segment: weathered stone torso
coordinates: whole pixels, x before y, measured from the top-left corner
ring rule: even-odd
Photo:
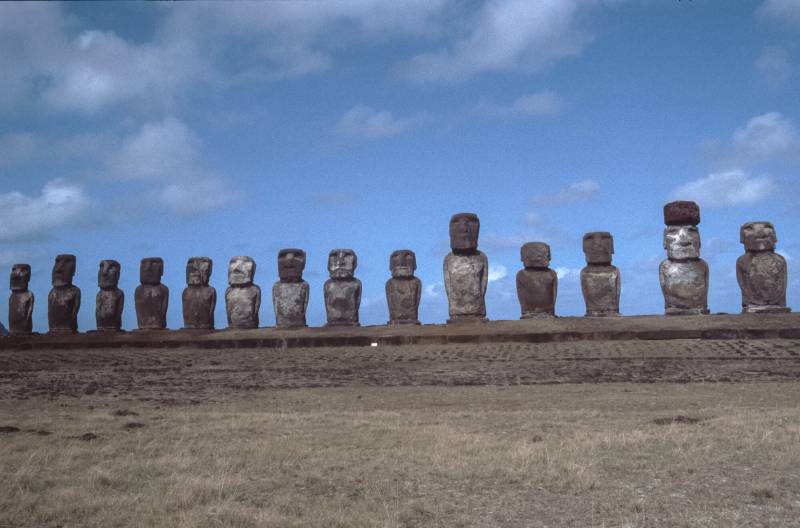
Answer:
[[[681,261],[673,261],[668,259],[661,262],[659,270],[660,282],[665,301],[665,310],[667,315],[692,315],[708,313],[707,301],[708,283],[708,267],[705,261],[701,259]]]
[[[259,286],[253,284],[243,287],[228,287],[226,291],[226,308],[229,328],[257,328],[259,325],[259,312],[261,300],[261,291]]]
[[[452,320],[465,319],[485,319],[486,314],[485,301],[485,295],[488,276],[488,258],[481,252],[477,250],[474,254],[464,255],[450,252],[446,257],[444,263],[445,286],[448,299],[449,316]]]
[[[361,295],[361,281],[357,279],[353,278],[351,279],[328,279],[324,285],[324,294],[328,326],[355,326],[359,325],[359,311]]]
[[[517,272],[516,279],[517,293],[521,308],[521,319],[554,316],[555,310],[555,301],[557,290],[557,276],[554,270],[548,269],[523,269]]]
[[[392,278],[387,281],[385,287],[390,319],[388,324],[420,324],[418,317],[418,311],[421,294],[421,282],[419,278],[415,277],[407,278]]]
[[[8,330],[11,335],[28,334],[32,332],[32,315],[34,303],[34,296],[32,292],[28,291],[13,291],[10,296],[9,301],[9,310],[8,314],[9,326]]]
[[[272,291],[273,304],[276,320],[276,326],[286,328],[306,327],[306,312],[309,296],[310,288],[306,281],[301,280],[296,282],[284,281],[278,281],[274,283]]]
[[[74,333],[78,331],[77,315],[80,307],[81,297],[81,293],[79,287],[71,286],[61,286],[52,288],[48,296],[48,316],[49,332],[53,334]]]
[[[586,316],[612,316],[619,315],[620,284],[620,273],[617,267],[610,265],[588,265],[581,270],[581,285],[586,307]]]
[[[182,303],[184,323],[184,328],[191,329],[214,329],[214,312],[217,300],[216,291],[212,286],[189,286],[184,289],[182,296]]]
[[[154,330],[166,328],[166,316],[168,307],[169,291],[165,285],[161,284],[140,284],[135,291],[135,305],[138,327],[143,330]]]
[[[98,331],[115,331],[120,330],[122,324],[121,319],[124,303],[124,295],[123,291],[117,288],[111,289],[103,289],[99,290],[96,296],[96,326]]]
[[[771,250],[762,252],[748,252],[737,259],[737,277],[742,293],[743,312],[787,312],[791,310],[786,306],[787,268],[785,258]]]

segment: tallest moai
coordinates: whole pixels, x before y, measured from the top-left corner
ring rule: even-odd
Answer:
[[[709,280],[708,264],[700,258],[700,235],[697,226],[700,222],[700,207],[693,201],[675,201],[664,205],[664,221],[666,225],[663,237],[663,245],[669,257],[661,263],[659,269],[660,282],[665,301],[665,314],[670,315],[691,315],[708,314],[707,299]]]

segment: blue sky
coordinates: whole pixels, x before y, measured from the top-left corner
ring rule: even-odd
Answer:
[[[663,204],[675,198],[700,202],[702,254],[711,267],[709,304],[712,312],[739,312],[741,298],[735,277],[739,225],[762,218],[776,223],[780,250],[790,262],[789,304],[800,309],[800,179],[800,2],[793,0],[723,1],[678,0],[405,0],[347,0],[289,2],[0,4],[0,268],[8,270],[15,261],[33,265],[34,329],[46,331],[46,301],[53,259],[58,252],[78,255],[75,283],[83,292],[80,329],[93,329],[98,260],[120,260],[126,300],[123,326],[135,328],[133,297],[141,257],[160,256],[166,260],[164,282],[170,289],[169,327],[181,327],[180,297],[187,258],[198,255],[214,259],[213,285],[218,289],[217,324],[223,326],[227,263],[232,255],[251,255],[257,262],[256,282],[264,289],[261,324],[274,325],[270,294],[280,247],[303,247],[308,254],[305,278],[310,284],[309,324],[324,324],[323,286],[329,249],[352,248],[359,254],[357,275],[364,283],[361,324],[382,324],[389,318],[383,292],[391,250],[414,249],[424,290],[420,311],[422,322],[441,323],[448,315],[442,284],[442,262],[448,250],[448,219],[454,212],[473,211],[481,217],[481,246],[492,268],[486,306],[491,319],[519,318],[514,279],[523,242],[548,241],[559,277],[558,315],[583,315],[578,272],[585,265],[580,242],[583,232],[605,229],[615,235],[615,263],[622,272],[621,312],[632,315],[664,313],[657,268],[665,253],[661,246]],[[2,303],[0,317],[7,322],[7,306]]]

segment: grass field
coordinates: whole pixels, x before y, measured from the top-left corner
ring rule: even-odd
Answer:
[[[135,399],[99,393],[0,401],[0,526],[27,527],[128,526],[445,527],[474,526],[677,527],[800,526],[800,383],[605,384],[454,387],[349,387],[236,392],[194,405]]]

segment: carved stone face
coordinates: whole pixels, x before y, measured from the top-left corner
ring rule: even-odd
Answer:
[[[390,269],[394,278],[405,278],[412,277],[416,268],[416,260],[414,252],[409,250],[397,250],[392,253],[390,257]]]
[[[186,269],[186,281],[188,286],[208,286],[213,264],[211,259],[207,257],[193,257],[188,259]]]
[[[548,268],[551,258],[550,248],[548,244],[541,242],[530,242],[523,245],[521,249],[521,259],[525,268]]]
[[[331,278],[353,278],[357,263],[357,257],[353,250],[349,249],[335,249],[330,252],[328,262],[328,268]]]
[[[254,275],[256,270],[256,263],[251,257],[245,256],[238,256],[232,258],[230,261],[228,271],[228,283],[232,286],[246,286],[252,284],[254,279]]]
[[[663,246],[667,251],[669,259],[674,260],[696,259],[700,257],[700,249],[701,245],[699,231],[697,227],[692,225],[686,225],[682,226],[667,226],[664,231]]]
[[[14,264],[12,267],[10,277],[10,289],[13,291],[27,291],[31,273],[31,267],[27,264]]]
[[[63,286],[71,286],[76,267],[76,259],[75,255],[63,254],[56,257],[52,273],[52,285],[56,287]]]
[[[98,285],[101,289],[112,288],[117,288],[120,275],[121,267],[118,261],[112,260],[101,260],[99,264],[98,277]]]
[[[449,227],[450,241],[451,249],[456,250],[468,251],[477,249],[480,224],[478,217],[472,213],[459,213],[452,216],[450,222]]]
[[[610,264],[612,260],[612,256],[614,252],[613,243],[613,239],[610,233],[606,232],[591,232],[585,234],[583,238],[583,250],[588,264]]]
[[[300,249],[290,248],[285,249],[281,249],[278,254],[278,267],[279,277],[281,281],[295,282],[302,280],[302,276],[306,262],[306,255],[304,251]]]
[[[777,241],[776,233],[772,223],[763,221],[746,223],[741,227],[740,234],[740,242],[744,244],[746,251],[774,251]]]
[[[163,260],[158,257],[151,257],[149,258],[142,258],[140,265],[140,280],[141,284],[154,285],[159,285],[163,274]]]

